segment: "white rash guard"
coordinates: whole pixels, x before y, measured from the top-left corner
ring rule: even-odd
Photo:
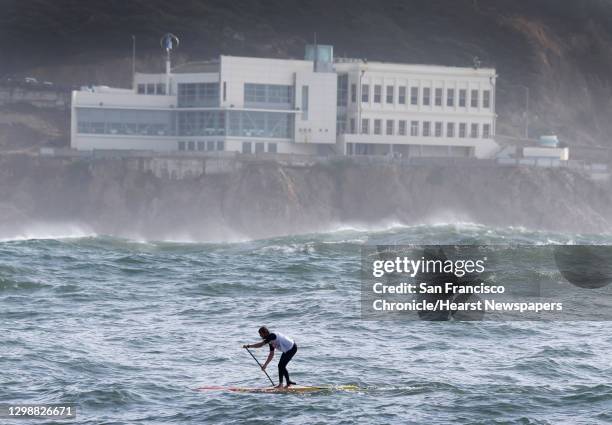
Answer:
[[[270,345],[271,352],[274,349],[280,350],[281,352],[285,353],[289,351],[293,348],[294,344],[294,340],[289,337],[282,335],[281,333],[275,332],[276,333],[271,333],[263,340]]]

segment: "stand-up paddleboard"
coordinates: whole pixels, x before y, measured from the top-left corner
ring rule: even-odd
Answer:
[[[250,387],[235,387],[213,386],[208,386],[197,388],[196,391],[216,391],[227,392],[250,393],[311,393],[322,392],[345,391],[357,391],[361,388],[355,385],[325,386],[296,386],[298,385],[287,388],[265,387],[264,388]]]

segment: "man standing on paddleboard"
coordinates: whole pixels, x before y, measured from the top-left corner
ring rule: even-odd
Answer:
[[[277,388],[281,388],[283,383],[283,377],[286,381],[286,387],[296,384],[290,380],[288,371],[286,367],[289,362],[297,352],[297,346],[292,339],[277,332],[272,333],[263,325],[258,332],[263,341],[258,343],[243,346],[243,348],[259,348],[269,343],[270,351],[268,357],[262,368],[264,371],[274,356],[275,349],[281,350],[282,354],[278,364],[279,376],[279,383]]]

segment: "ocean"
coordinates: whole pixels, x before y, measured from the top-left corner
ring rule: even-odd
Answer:
[[[129,240],[77,232],[34,235],[0,242],[0,403],[77,403],[77,419],[70,421],[0,419],[0,423],[157,424],[268,424],[274,422],[297,424],[418,424],[441,423],[468,424],[593,424],[612,422],[612,335],[608,321],[494,321],[476,322],[370,321],[360,318],[360,248],[372,243],[433,244],[474,243],[514,243],[532,245],[579,243],[612,245],[612,235],[576,235],[532,231],[521,228],[496,229],[470,223],[371,228],[347,227],[326,233],[227,243]],[[288,368],[294,381],[302,385],[357,385],[359,390],[296,394],[257,394],[194,390],[203,386],[266,387],[269,381],[241,345],[258,341],[257,329],[263,325],[293,337],[300,348]],[[263,348],[252,352],[263,362],[268,352]],[[276,358],[267,371],[277,380]]]

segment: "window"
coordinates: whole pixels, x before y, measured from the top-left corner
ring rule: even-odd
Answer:
[[[214,151],[215,147],[215,142],[213,141],[208,141],[207,143],[206,150],[209,151]]]
[[[267,100],[266,98],[267,103],[291,103],[292,99],[291,92],[291,86],[286,86],[273,84],[269,84],[265,87],[268,91],[267,96],[268,94]]]
[[[411,131],[410,135],[415,137],[419,135],[419,122],[417,121],[411,121]]]
[[[267,99],[267,93],[266,86],[262,84],[244,84],[244,97],[245,102],[265,103]]]
[[[137,89],[137,93],[140,94],[146,94],[146,88],[145,84],[138,84]]]
[[[425,121],[423,123],[423,137],[427,137],[431,136],[431,122]]]
[[[459,107],[466,107],[467,103],[466,105],[467,90],[465,89],[460,89],[459,92]]]
[[[455,124],[453,123],[447,123],[446,137],[452,138],[455,137]]]
[[[186,143],[183,141],[179,141],[178,144],[178,150],[181,151],[185,151],[185,147]]]
[[[222,151],[226,150],[224,148],[224,141],[218,141],[217,140],[216,145],[218,151]]]
[[[393,135],[394,133],[394,121],[392,120],[387,120],[386,123],[386,134],[389,135]]]
[[[267,103],[276,104],[292,104],[292,87],[283,85],[266,85],[267,93]]]
[[[356,129],[356,125],[355,120],[356,119],[352,118],[350,120],[350,134],[355,134]]]
[[[189,151],[194,151],[195,149],[195,142],[193,141],[188,141],[187,143],[187,147]]]
[[[229,120],[228,131],[230,136],[245,137],[273,138],[292,139],[294,136],[294,117],[292,113],[264,111],[235,111],[231,110],[229,113]]]
[[[339,74],[337,78],[337,106],[342,107],[347,106],[348,102],[348,74]]]
[[[158,83],[156,86],[156,91],[157,95],[165,95],[166,93],[166,85],[162,83]]]
[[[430,106],[431,102],[431,88],[427,87],[425,88],[423,88],[423,105],[426,106]]]
[[[188,83],[182,84],[178,84],[178,106],[183,107],[218,106],[219,102],[219,83]]]
[[[491,92],[490,90],[486,90],[484,91],[483,92],[483,108],[489,109],[491,106]]]
[[[394,86],[387,86],[386,89],[386,103],[389,104],[393,104],[394,102]]]
[[[470,135],[471,138],[478,138],[479,136],[479,126],[476,122],[476,124],[471,124],[471,128]]]
[[[447,89],[447,106],[450,107],[454,107],[455,105],[455,90],[453,89]]]
[[[256,154],[261,153],[263,153],[265,149],[265,144],[262,142],[257,142],[255,145],[255,152]]]
[[[484,124],[483,127],[483,138],[487,139],[491,137],[491,128],[490,124]]]
[[[245,154],[250,154],[251,152],[251,142],[243,142],[242,145],[242,153]]]
[[[223,101],[226,101],[227,99],[227,83],[225,82],[223,82]]]
[[[351,84],[351,101],[352,103],[356,103],[357,91],[357,89],[356,84]]]
[[[244,102],[249,103],[270,104],[278,106],[287,107],[293,102],[293,87],[288,85],[254,84],[256,83],[244,83]],[[214,85],[218,88],[217,84]]]
[[[442,137],[443,125],[443,123],[441,122],[436,122],[434,131],[435,137]]]
[[[380,85],[375,85],[374,88],[374,103],[381,103],[382,86]]]
[[[271,153],[277,153],[277,144],[275,143],[268,143],[268,152]]]
[[[208,111],[186,112],[180,111],[178,117],[178,132],[180,136],[206,136],[225,135],[225,113],[220,111]]]
[[[471,104],[470,106],[473,108],[478,108],[479,104],[479,91],[477,90],[471,90],[471,96],[470,100]]]
[[[197,144],[197,150],[200,151],[204,151],[205,149],[205,142],[201,141],[198,141]]]
[[[362,99],[362,103],[368,103],[369,101],[369,92],[370,86],[367,84],[363,84],[362,87],[362,91],[361,95]]]
[[[305,85],[306,86],[302,86],[302,99],[301,104],[302,116],[302,120],[308,120],[309,100],[309,86]]]
[[[418,105],[419,89],[418,87],[411,87],[411,105]]]
[[[76,120],[77,128],[77,132],[83,134],[141,135],[152,136],[171,136],[176,134],[175,122],[176,112],[166,111],[142,110],[134,110],[93,108],[78,108]]]
[[[153,83],[147,83],[146,86],[146,94],[149,95],[154,95],[155,93],[155,84]]]
[[[405,86],[401,86],[400,88],[399,86],[398,103],[401,104],[406,104],[406,88]]]
[[[435,91],[435,106],[442,106],[443,89],[441,88],[436,88]]]
[[[338,135],[347,133],[347,119],[346,115],[337,115],[336,126],[336,134]]]
[[[459,138],[466,138],[467,134],[467,124],[465,123],[460,123],[459,126]]]
[[[405,136],[406,134],[406,121],[404,120],[400,120],[398,123],[398,134],[402,136]]]
[[[352,155],[353,153],[353,143],[347,143],[346,150],[347,155]]]
[[[375,119],[374,122],[374,134],[378,135],[382,134],[382,120],[378,119]]]
[[[369,119],[362,119],[361,133],[364,134],[369,134]]]

